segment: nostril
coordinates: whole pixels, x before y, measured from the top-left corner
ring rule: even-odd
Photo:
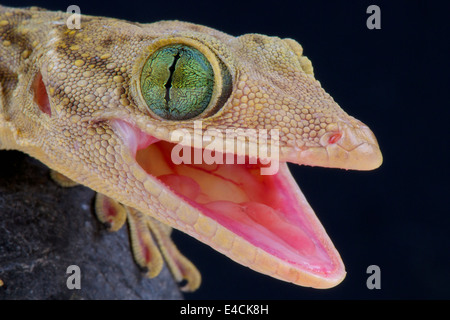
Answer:
[[[329,137],[328,142],[330,144],[334,144],[338,142],[342,136],[342,133],[338,132],[333,134]]]
[[[33,82],[32,89],[33,87],[34,96],[34,100],[39,107],[40,110],[45,113],[51,116],[51,110],[49,102],[49,98],[46,89],[44,82],[43,84],[42,76],[40,72],[38,72]]]

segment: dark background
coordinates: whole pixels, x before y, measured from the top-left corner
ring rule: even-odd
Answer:
[[[175,238],[180,248],[202,271],[203,283],[198,292],[184,295],[188,299],[450,299],[449,182],[450,109],[449,100],[449,42],[448,5],[443,1],[265,1],[124,1],[4,1],[2,5],[19,6],[37,5],[52,10],[65,10],[69,4],[78,4],[83,14],[107,16],[140,22],[151,22],[166,19],[176,19],[206,25],[236,36],[246,33],[254,33],[293,38],[302,44],[305,55],[312,59],[316,77],[344,110],[367,124],[375,132],[384,156],[384,164],[376,171],[362,172],[310,167],[291,166],[294,176],[340,253],[348,272],[346,279],[337,288],[322,290],[300,287],[261,275],[235,263],[194,239],[177,232]],[[367,267],[374,264],[381,268],[381,290],[370,290],[366,288]],[[375,4],[381,7],[381,30],[367,30],[367,6]]]

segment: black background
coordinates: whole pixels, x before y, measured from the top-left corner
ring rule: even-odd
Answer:
[[[206,25],[236,36],[246,33],[254,33],[293,38],[302,44],[305,55],[312,59],[316,77],[344,110],[367,124],[375,132],[384,156],[384,164],[376,171],[362,172],[291,165],[294,176],[340,253],[348,271],[346,279],[337,288],[322,290],[300,287],[261,275],[235,263],[201,243],[180,233],[174,234],[179,247],[202,270],[203,284],[197,292],[184,295],[188,299],[450,299],[449,149],[450,132],[448,46],[449,40],[448,7],[444,1],[244,1],[105,1],[2,1],[2,5],[19,6],[37,5],[52,10],[65,10],[69,4],[78,4],[83,14],[106,16],[141,22],[175,19]],[[369,30],[366,26],[367,6],[375,4],[381,7],[381,30]],[[367,267],[374,264],[381,268],[381,290],[370,290],[366,288]]]

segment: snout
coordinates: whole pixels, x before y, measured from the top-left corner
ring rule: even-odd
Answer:
[[[284,148],[281,153],[285,156],[287,161],[306,165],[358,170],[372,170],[378,168],[382,163],[383,159],[382,154],[375,136],[368,126],[360,121],[353,118],[347,119],[340,119],[328,125],[326,133],[320,138],[319,145],[302,149]]]

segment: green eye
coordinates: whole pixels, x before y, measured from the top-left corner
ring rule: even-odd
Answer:
[[[155,114],[164,119],[171,120],[185,120],[193,118],[199,115],[207,108],[211,100],[214,88],[214,71],[207,59],[201,52],[191,47],[180,44],[176,44],[163,47],[153,53],[146,62],[142,70],[140,82],[141,90],[144,99],[148,106]]]

